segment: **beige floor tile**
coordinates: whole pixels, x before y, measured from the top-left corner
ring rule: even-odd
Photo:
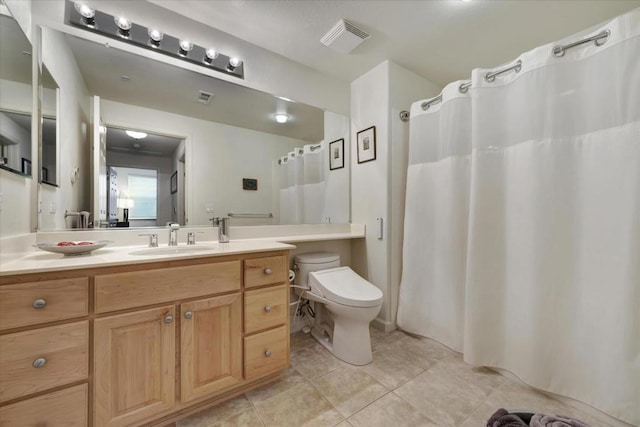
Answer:
[[[256,427],[264,425],[258,415],[255,409],[251,408],[251,409],[234,415],[219,423],[213,424],[212,423],[211,427]]]
[[[349,367],[341,367],[311,382],[334,406],[343,416],[348,417],[376,400],[388,392],[386,388],[372,377],[366,373],[358,369]]]
[[[286,370],[283,378],[277,381],[260,387],[246,393],[249,400],[255,404],[271,398],[300,384],[308,381],[294,369],[290,368]]]
[[[446,375],[454,375],[459,377],[479,388],[483,390],[486,395],[489,395],[493,390],[504,382],[507,378],[494,371],[481,367],[476,367],[466,363],[460,358],[447,357],[441,360],[430,369],[435,372],[442,372]]]
[[[463,422],[487,397],[483,390],[469,383],[457,376],[444,372],[434,372],[428,370],[398,388],[394,392],[436,423],[443,426],[455,426]]]
[[[335,427],[352,427],[352,424],[350,423],[346,420],[342,422]]]
[[[304,426],[315,427],[334,426],[345,420],[335,408],[309,383],[305,383],[297,386],[268,400],[255,405],[258,414],[265,426],[284,427],[290,426],[293,427]]]
[[[305,348],[310,346],[318,342],[309,334],[306,334],[300,331],[295,333],[291,334],[290,339],[290,351],[295,352],[304,348]]]
[[[395,347],[399,342],[401,340],[407,336],[407,335],[400,331],[396,330],[389,332],[385,332],[371,326],[370,330],[370,334],[372,347],[372,351],[376,351]]]
[[[438,427],[431,420],[422,414],[405,401],[393,393],[389,393],[380,399],[353,415],[347,420],[354,426],[361,427]]]
[[[319,344],[317,343],[291,354],[291,365],[302,375],[307,379],[311,380],[320,376],[328,373],[346,364],[335,357]]]
[[[390,348],[384,348],[373,353],[373,361],[369,364],[359,368],[373,377],[390,390],[392,390],[421,373],[424,369],[399,356],[395,350]]]
[[[253,408],[250,401],[243,395],[219,405],[190,416],[176,423],[176,427],[209,427],[221,422],[233,416]]]
[[[398,355],[419,366],[426,369],[432,366],[437,362],[445,358],[455,357],[460,357],[459,355],[446,347],[432,340],[412,337],[407,335],[392,347]]]

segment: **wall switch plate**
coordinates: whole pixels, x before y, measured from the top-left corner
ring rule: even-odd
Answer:
[[[49,207],[49,213],[54,214],[55,214],[57,209],[56,208],[56,203],[55,201],[51,201]]]
[[[377,236],[378,240],[383,240],[384,222],[382,217],[378,217],[377,219],[376,217],[377,225]]]

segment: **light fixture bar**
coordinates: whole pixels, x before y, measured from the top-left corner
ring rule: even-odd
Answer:
[[[215,58],[211,58],[211,53],[207,56],[207,50],[213,51],[210,47],[204,47],[193,44],[191,49],[185,52],[180,46],[180,39],[166,34],[161,35],[159,41],[150,39],[149,28],[127,21],[132,26],[127,30],[122,30],[116,23],[115,17],[106,13],[96,10],[89,24],[86,18],[82,16],[75,6],[76,1],[66,0],[66,24],[72,25],[76,27],[130,44],[157,52],[222,73],[244,79],[244,62],[234,57],[223,54],[219,52]],[[156,30],[163,31],[158,28],[152,28]]]

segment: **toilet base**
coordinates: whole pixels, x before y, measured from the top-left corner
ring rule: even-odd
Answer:
[[[326,317],[332,317],[330,314],[331,309],[324,306],[320,306],[316,320],[317,324],[312,328],[311,335],[324,347],[335,356],[345,362],[353,365],[360,366],[370,363],[373,359],[371,345],[369,326],[369,322],[359,319],[341,318],[336,323],[334,318],[326,322]]]

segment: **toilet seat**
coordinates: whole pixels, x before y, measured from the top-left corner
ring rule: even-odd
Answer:
[[[334,268],[316,271],[309,273],[309,284],[313,292],[333,302],[347,306],[358,307],[373,307],[381,304],[383,297],[382,291],[372,284],[364,279],[348,267]]]

